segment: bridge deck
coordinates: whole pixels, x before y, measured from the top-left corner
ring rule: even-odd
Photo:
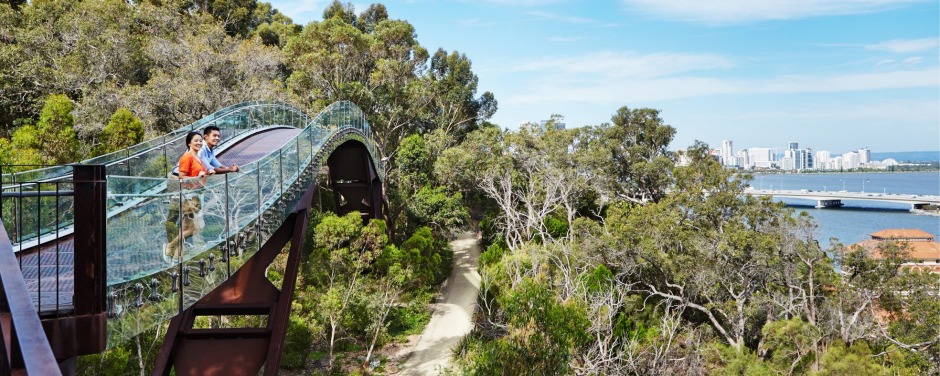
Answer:
[[[811,200],[834,200],[857,201],[874,201],[907,204],[911,204],[936,205],[940,204],[940,196],[933,195],[903,194],[889,194],[860,192],[830,191],[792,190],[762,190],[750,188],[744,192],[756,196],[769,196],[783,198],[791,198]]]
[[[33,302],[40,314],[69,312],[73,309],[74,279],[73,267],[74,255],[73,237],[69,235],[46,243],[38,247],[18,251],[16,255]],[[218,154],[226,165],[235,164],[243,165],[260,159],[272,151],[279,149],[302,130],[295,128],[280,128],[260,132],[245,138],[230,146]],[[139,239],[145,243],[148,239]]]

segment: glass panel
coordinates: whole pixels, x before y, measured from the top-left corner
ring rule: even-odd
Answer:
[[[275,201],[281,196],[281,183],[282,179],[280,165],[279,153],[275,152],[262,159],[259,164],[260,188],[260,200],[262,213],[275,204]],[[265,232],[261,232],[260,244],[267,240]],[[258,225],[263,227],[270,222],[263,222]]]
[[[283,222],[311,180],[316,178],[325,155],[320,154],[322,147],[341,130],[352,128],[364,132],[343,137],[365,141],[373,156],[377,156],[368,125],[361,111],[349,102],[338,102],[329,106],[314,119],[295,109],[278,104],[262,102],[246,102],[229,107],[165,135],[120,152],[99,157],[93,161],[108,164],[108,285],[116,316],[109,321],[109,345],[113,345],[167,320],[214,288],[245,262]],[[181,187],[180,180],[164,178],[185,150],[183,139],[190,129],[200,130],[209,124],[221,127],[224,143],[258,129],[274,125],[308,127],[293,139],[260,160],[241,166],[241,173],[209,176],[201,188]],[[62,224],[72,222],[72,200],[56,201],[38,197],[13,200],[4,195],[1,214],[13,238],[22,241],[63,229]],[[48,190],[43,184],[8,186],[10,182],[31,179],[62,179],[72,174],[69,167],[54,167],[3,176],[4,192]],[[163,260],[164,250],[175,253],[179,255],[175,262]],[[376,162],[382,176],[381,164]]]
[[[108,181],[107,255],[109,302],[114,301],[112,311],[115,315],[108,323],[108,345],[112,346],[166,321],[179,312],[179,295],[173,291],[174,272],[178,276],[179,264],[165,261],[163,254],[167,244],[177,236],[182,221],[180,208],[183,197],[179,180],[134,178],[111,176]],[[157,194],[138,191],[141,187],[160,186],[169,188]]]
[[[184,217],[183,222],[185,239],[182,245],[183,309],[187,308],[227,278],[225,271],[215,267],[216,259],[219,255],[220,246],[226,242],[227,234],[225,215],[226,192],[225,175],[206,177],[204,187],[189,190],[184,188]],[[195,177],[196,181],[202,180]]]

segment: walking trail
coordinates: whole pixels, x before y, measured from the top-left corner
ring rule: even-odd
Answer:
[[[432,304],[433,314],[411,354],[402,366],[400,375],[436,375],[449,366],[452,350],[473,327],[472,318],[480,286],[480,277],[477,270],[477,261],[480,254],[479,233],[471,232],[458,233],[457,239],[450,243],[454,253],[454,266],[451,274],[442,287],[440,302]]]

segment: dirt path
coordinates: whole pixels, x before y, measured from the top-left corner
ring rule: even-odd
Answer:
[[[480,286],[480,277],[477,271],[477,260],[480,254],[479,234],[472,232],[459,233],[456,240],[450,243],[454,253],[454,267],[450,276],[442,288],[440,301],[432,305],[433,313],[429,323],[422,333],[421,337],[402,366],[400,375],[436,375],[449,365],[453,349],[472,328],[472,318]]]

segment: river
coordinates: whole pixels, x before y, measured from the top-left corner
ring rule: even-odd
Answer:
[[[940,237],[940,216],[910,213],[910,205],[902,204],[844,200],[846,207],[817,209],[814,201],[794,199],[777,199],[797,211],[805,211],[814,217],[819,226],[816,237],[824,247],[828,246],[830,238],[836,238],[844,244],[852,244],[870,238],[869,234],[887,228],[920,229]],[[768,174],[754,175],[751,185],[758,189],[777,189],[792,190],[807,189],[815,191],[834,191],[845,190],[853,192],[940,195],[940,172],[898,172],[896,173],[848,173]]]

